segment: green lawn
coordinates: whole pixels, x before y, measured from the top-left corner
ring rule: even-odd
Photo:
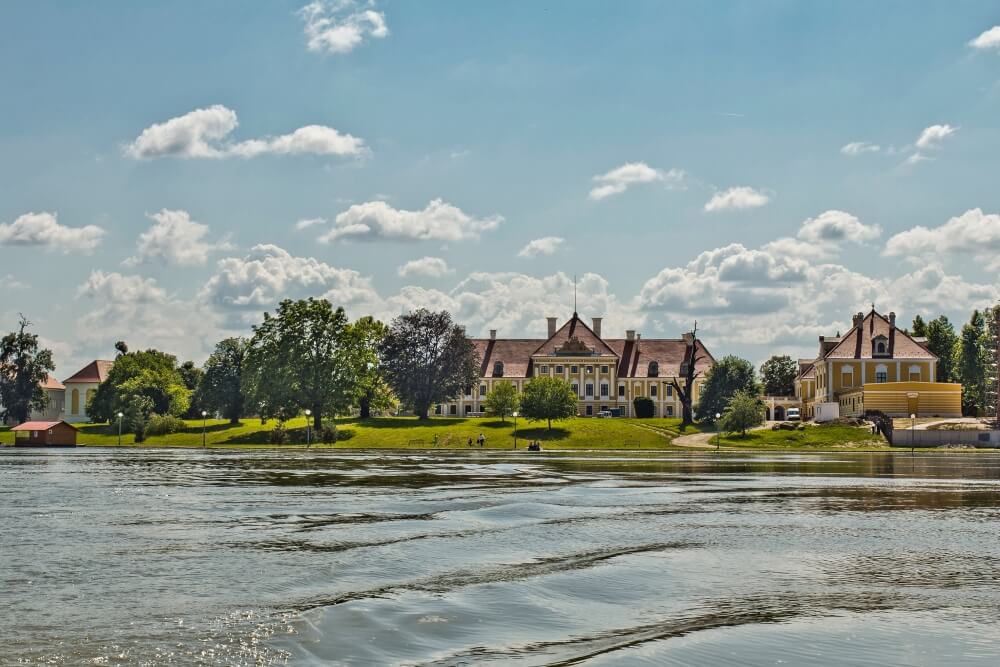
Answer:
[[[721,440],[721,447],[753,449],[859,449],[888,448],[888,444],[880,435],[872,435],[867,427],[858,427],[822,424],[824,425],[806,425],[803,430],[773,430],[767,429],[751,431],[744,436],[723,433]],[[713,436],[712,443],[716,442]]]
[[[480,433],[486,436],[486,447],[493,449],[514,449],[512,418],[505,422],[492,418],[433,418],[424,422],[408,416],[365,420],[349,419],[337,420],[339,438],[336,447],[363,448],[467,448],[468,438],[476,439]],[[518,448],[525,448],[530,440],[540,440],[544,449],[641,449],[670,448],[672,439],[679,434],[680,419],[621,419],[577,418],[554,423],[550,432],[544,423],[518,419]],[[205,437],[208,446],[270,446],[268,435],[276,423],[272,421],[263,426],[258,419],[245,419],[240,426],[232,426],[224,420],[208,420]],[[142,446],[173,446],[194,447],[202,445],[202,422],[194,419],[183,432],[162,436],[150,436]],[[95,446],[114,446],[118,443],[117,426],[84,424],[80,427],[79,444]],[[305,418],[299,418],[285,423],[290,433],[290,446],[302,446],[306,439]],[[0,444],[12,444],[14,435],[6,429],[0,429]],[[124,434],[121,440],[123,446],[134,445],[132,434]]]

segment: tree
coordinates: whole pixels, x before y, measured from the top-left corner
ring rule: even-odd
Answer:
[[[701,392],[701,398],[697,410],[699,419],[706,423],[714,423],[716,413],[723,413],[733,396],[741,390],[752,395],[760,395],[760,388],[753,365],[748,361],[733,355],[728,355],[721,360],[715,363],[706,375],[706,379]]]
[[[927,324],[926,335],[928,349],[939,358],[937,369],[936,380],[940,382],[951,382],[955,380],[954,348],[958,340],[953,327],[946,316],[942,315]]]
[[[116,351],[118,356],[124,355],[128,353],[128,347],[126,341],[120,340],[115,343],[114,348]]]
[[[927,337],[927,326],[922,317],[918,314],[913,318],[912,325],[911,335],[917,337]]]
[[[44,410],[47,406],[48,400],[42,386],[49,372],[55,370],[51,350],[38,348],[38,335],[26,332],[31,323],[21,314],[18,330],[5,335],[0,342],[0,423],[7,421],[22,423],[26,421],[33,410]]]
[[[243,388],[243,378],[248,347],[248,340],[238,337],[231,337],[218,342],[213,352],[205,362],[203,375],[197,392],[198,402],[205,410],[221,414],[224,418],[228,419],[231,425],[238,425],[246,407],[246,398]]]
[[[355,347],[354,354],[359,364],[358,394],[356,398],[360,419],[370,419],[373,410],[388,410],[395,406],[396,400],[391,388],[385,380],[379,368],[379,347],[384,339],[388,329],[384,323],[370,316],[366,316],[358,319],[351,327],[353,343]]]
[[[202,369],[198,368],[194,362],[189,360],[181,364],[178,370],[185,386],[190,392],[190,401],[188,409],[183,416],[188,419],[193,419],[201,417],[201,413],[204,409],[197,391],[200,385],[204,373]]]
[[[273,316],[265,312],[263,323],[254,327],[246,359],[244,389],[260,409],[261,417],[275,417],[285,420],[306,409],[311,409],[314,429],[321,430],[323,414],[334,416],[347,412],[357,395],[360,362],[355,356],[351,329],[343,308],[334,309],[330,301],[311,298],[304,300],[283,300]]]
[[[578,398],[571,385],[561,378],[541,376],[533,378],[525,384],[520,403],[522,413],[530,421],[547,421],[549,431],[553,420],[562,420],[576,415]]]
[[[633,400],[633,413],[636,418],[651,418],[654,416],[655,408],[655,404],[651,398],[643,396],[636,396]]]
[[[963,326],[954,352],[955,360],[955,372],[963,387],[962,393],[963,413],[970,415],[978,415],[985,408],[986,394],[986,366],[988,361],[985,317],[978,310],[974,310],[969,322]]]
[[[499,416],[502,422],[519,407],[520,400],[515,387],[510,382],[496,382],[488,393],[484,404],[486,411],[495,416]]]
[[[747,430],[764,423],[765,411],[763,402],[758,395],[744,390],[739,390],[733,394],[720,419],[719,428],[724,431],[730,433],[740,432],[744,437]]]
[[[700,354],[698,342],[696,337],[697,329],[697,321],[693,331],[685,337],[686,344],[684,357],[680,369],[680,373],[684,380],[683,386],[674,378],[670,381],[682,405],[682,429],[694,423],[694,411],[693,404],[695,385],[695,380],[701,373],[697,370],[697,364],[706,358],[704,354]]]
[[[478,379],[480,360],[473,343],[466,336],[462,328],[455,324],[447,311],[433,312],[426,309],[420,309],[396,318],[392,323],[379,348],[382,371],[387,381],[399,398],[411,407],[420,419],[427,419],[430,405],[455,398],[465,387],[473,385]]]
[[[143,397],[149,401],[140,401],[144,420],[153,414],[180,416],[189,409],[191,392],[186,386],[174,356],[153,349],[120,355],[115,361],[107,375],[87,404],[87,413],[96,422],[110,422],[116,420],[119,412],[130,414],[134,413],[136,400]]]
[[[773,355],[761,365],[761,373],[764,394],[770,396],[790,396],[794,394],[794,382],[798,372],[798,364],[786,355]]]

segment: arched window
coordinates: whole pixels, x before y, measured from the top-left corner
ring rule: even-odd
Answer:
[[[648,369],[647,373],[648,377],[658,377],[659,373],[659,367],[657,361],[650,361],[648,365]]]
[[[879,364],[876,368],[876,372],[875,376],[876,380],[876,383],[887,383],[888,379],[887,366],[883,364]]]
[[[74,388],[71,393],[71,415],[79,415],[79,408],[80,398],[78,389]]]
[[[502,361],[498,361],[494,363],[493,372],[493,377],[502,377],[504,374],[504,365]]]

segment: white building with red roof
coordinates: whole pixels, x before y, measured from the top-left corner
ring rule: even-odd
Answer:
[[[548,317],[548,337],[543,339],[501,339],[493,329],[488,339],[472,339],[481,358],[480,378],[476,387],[469,387],[464,395],[435,407],[435,414],[447,416],[469,416],[483,414],[486,395],[498,382],[510,382],[519,392],[533,376],[559,377],[569,382],[579,397],[578,415],[593,416],[605,411],[614,411],[625,416],[632,415],[634,397],[648,397],[654,402],[654,414],[659,417],[681,417],[682,405],[671,383],[675,378],[683,386],[683,369],[693,351],[698,375],[695,385],[695,403],[699,396],[705,373],[714,363],[714,359],[701,341],[688,334],[676,339],[645,339],[635,330],[626,331],[624,338],[602,338],[602,318],[592,318],[590,327],[575,313],[560,328],[555,317]]]
[[[63,381],[65,388],[65,414],[63,418],[70,423],[86,422],[91,421],[86,411],[87,403],[98,387],[107,377],[109,371],[114,362],[107,360],[96,360],[91,362],[75,374]]]

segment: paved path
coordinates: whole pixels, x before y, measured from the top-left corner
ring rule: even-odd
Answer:
[[[714,449],[716,446],[714,442],[715,432],[702,432],[679,436],[672,441],[672,444],[683,447],[697,448],[702,449]]]

